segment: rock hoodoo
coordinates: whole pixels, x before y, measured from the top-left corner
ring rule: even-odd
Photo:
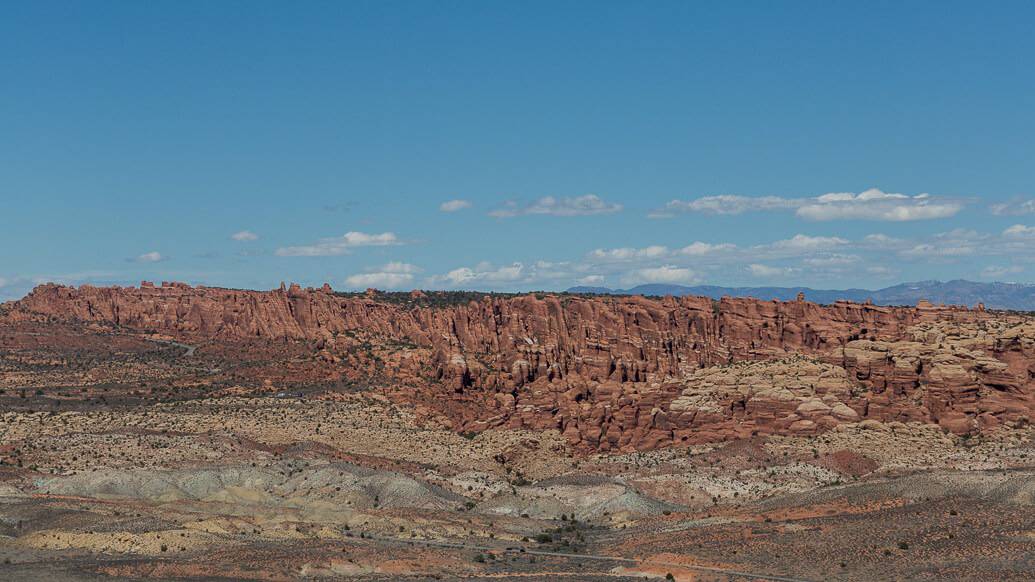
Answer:
[[[843,302],[825,306],[803,301],[782,302],[728,297],[715,301],[705,298],[590,297],[567,295],[380,294],[334,294],[328,285],[314,290],[292,285],[268,292],[192,287],[177,283],[121,288],[40,286],[10,309],[7,318],[66,318],[227,342],[265,340],[310,342],[330,365],[346,366],[356,378],[378,378],[393,387],[395,396],[448,419],[457,430],[479,430],[494,426],[560,429],[572,443],[587,448],[632,450],[758,434],[815,434],[842,424],[869,420],[935,422],[950,431],[962,433],[1027,422],[1035,410],[1035,321],[1023,316],[944,306],[889,307]]]

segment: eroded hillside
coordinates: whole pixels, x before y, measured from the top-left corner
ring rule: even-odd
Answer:
[[[0,315],[0,578],[5,580],[162,579],[397,579],[636,580],[647,576],[697,582],[723,580],[1030,579],[1035,536],[1034,430],[1024,421],[1030,409],[1031,322],[1020,316],[947,308],[877,308],[861,305],[527,295],[421,294],[338,295],[325,290],[288,289],[266,293],[170,286],[138,289],[41,288]]]
[[[802,301],[784,302],[738,299],[611,297],[556,295],[481,296],[414,293],[347,295],[295,286],[267,292],[192,287],[174,282],[130,288],[41,286],[11,308],[10,321],[55,320],[87,322],[212,344],[282,343],[314,357],[306,373],[383,387],[394,400],[415,405],[419,414],[444,422],[460,433],[498,427],[559,431],[571,445],[584,449],[629,451],[758,435],[814,435],[842,424],[869,420],[930,422],[958,435],[1028,422],[1035,412],[1035,323],[1025,316],[954,307],[883,307],[843,302],[825,306]]]

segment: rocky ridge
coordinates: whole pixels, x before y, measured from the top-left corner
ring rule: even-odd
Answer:
[[[660,299],[558,295],[483,296],[470,301],[435,303],[418,291],[403,300],[378,293],[346,295],[294,285],[267,292],[146,283],[137,288],[43,285],[9,308],[9,319],[72,319],[200,341],[289,341],[310,344],[315,356],[355,378],[392,386],[392,396],[415,404],[420,412],[446,421],[457,431],[478,431],[493,427],[557,429],[575,446],[599,450],[637,450],[763,434],[817,434],[842,424],[872,421],[916,421],[935,424],[959,434],[1026,423],[1035,410],[1035,322],[1024,316],[924,303],[908,308],[841,302],[825,306],[800,300],[784,302],[737,298],[669,297]]]

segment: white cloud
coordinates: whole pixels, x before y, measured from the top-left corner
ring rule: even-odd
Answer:
[[[623,208],[621,204],[607,202],[592,193],[577,197],[560,197],[546,196],[522,206],[512,201],[505,203],[503,207],[489,212],[490,216],[501,218],[529,215],[576,216],[616,213]]]
[[[395,234],[391,232],[376,234],[369,234],[355,231],[351,231],[340,237],[325,238],[312,245],[284,247],[277,249],[275,255],[280,256],[334,256],[348,254],[352,248],[370,246],[389,246],[402,244]]]
[[[660,258],[668,254],[668,248],[660,245],[654,245],[642,248],[636,248],[626,247],[610,249],[596,249],[590,252],[589,256],[594,259],[608,261],[624,261],[638,259]]]
[[[454,199],[442,203],[439,207],[440,211],[450,213],[469,208],[472,206],[471,202],[463,199]]]
[[[972,229],[958,228],[953,230],[936,234],[935,238],[940,240],[957,241],[975,241],[987,239],[989,235],[984,235]]]
[[[351,275],[345,279],[346,284],[351,287],[360,288],[398,288],[410,284],[413,280],[413,274],[403,273],[373,272],[375,273],[367,273]]]
[[[680,249],[679,253],[683,255],[692,256],[703,256],[723,251],[727,251],[736,249],[736,245],[728,243],[713,244],[697,241]]]
[[[524,265],[518,261],[509,265],[495,268],[487,263],[481,263],[474,267],[461,267],[450,271],[444,275],[433,277],[433,281],[447,284],[454,287],[475,283],[505,283],[522,281],[526,276],[526,270]]]
[[[864,241],[874,246],[883,247],[888,247],[898,245],[905,241],[879,233],[871,234],[864,237]]]
[[[922,243],[901,251],[899,254],[909,258],[939,258],[967,256],[974,254],[974,247],[963,245],[949,245]]]
[[[848,240],[838,237],[810,236],[802,234],[798,234],[790,239],[777,241],[769,245],[772,249],[792,251],[811,251],[827,249],[843,245],[848,244]]]
[[[625,274],[623,277],[623,282],[630,283],[694,283],[699,280],[698,275],[688,268],[671,265],[661,265],[663,266],[638,269]]]
[[[524,286],[535,285],[544,285],[548,288],[560,280],[568,284],[577,277],[588,275],[589,265],[574,263],[563,261],[558,262],[539,260],[531,263],[514,262],[508,265],[496,266],[491,263],[483,261],[473,266],[464,266],[426,279],[429,285],[450,288],[481,289],[513,289]]]
[[[851,219],[864,220],[891,221],[896,222],[934,219],[952,217],[962,209],[962,204],[952,201],[935,202],[929,194],[910,196],[893,193],[886,193],[877,189],[870,189],[859,194],[845,193],[832,193],[819,196],[815,200],[798,208],[795,215],[803,218],[818,221]]]
[[[747,266],[748,272],[753,276],[763,278],[771,278],[790,275],[796,272],[796,269],[788,267],[775,267],[767,265],[754,263]]]
[[[677,213],[694,212],[721,215],[733,215],[755,211],[794,209],[800,204],[799,200],[782,198],[775,196],[751,197],[738,195],[716,195],[702,197],[691,201],[673,200],[660,210],[653,212],[650,216],[656,218],[670,217]]]
[[[566,261],[562,261],[558,262],[538,260],[532,265],[538,269],[556,269],[569,267],[570,263]]]
[[[936,234],[928,242],[908,243],[898,251],[899,255],[906,258],[951,261],[957,258],[980,254],[996,254],[1002,250],[989,235],[982,234],[970,229],[957,228],[953,230]]]
[[[159,252],[155,251],[151,251],[140,255],[133,259],[135,262],[146,263],[150,263],[159,262],[165,259]]]
[[[736,245],[728,243],[722,243],[714,244],[697,241],[674,251],[663,245],[653,245],[641,248],[627,247],[622,247],[610,249],[595,249],[588,254],[589,258],[600,261],[621,261],[657,259],[675,255],[692,256],[699,257],[737,249]]]
[[[796,215],[801,218],[819,221],[852,219],[861,220],[892,221],[896,222],[944,218],[953,216],[961,210],[963,205],[958,201],[937,199],[928,194],[909,196],[902,194],[884,192],[878,189],[870,189],[858,194],[850,193],[830,193],[815,197],[797,198],[787,198],[776,196],[751,197],[736,195],[707,196],[688,201],[672,200],[662,208],[648,215],[655,218],[671,217],[677,213],[692,212],[721,215],[733,215],[749,212],[784,210],[794,210]]]
[[[695,284],[704,281],[720,284],[749,284],[750,279],[782,281],[813,285],[866,285],[868,281],[900,279],[920,261],[935,265],[972,265],[972,257],[989,257],[988,261],[968,271],[946,269],[933,274],[945,277],[976,276],[983,266],[991,264],[1023,264],[1035,259],[1035,226],[1015,225],[1000,233],[990,234],[968,229],[957,229],[929,235],[897,239],[878,232],[859,238],[826,234],[813,235],[802,233],[772,242],[739,247],[731,243],[695,241],[681,248],[659,245],[598,248],[585,254],[579,262],[528,261],[500,267],[485,263],[460,267],[427,279],[428,283],[443,288],[494,289],[505,290],[557,288],[561,285],[627,285],[645,283],[670,283]],[[1005,277],[1011,272],[989,269],[985,278]]]
[[[845,266],[857,263],[862,259],[859,255],[839,254],[834,253],[824,256],[804,258],[803,263],[812,267],[832,267]]]
[[[422,270],[418,267],[409,263],[394,261],[365,273],[351,275],[344,280],[349,287],[366,288],[370,287],[392,289],[409,285],[414,279],[414,275]]]
[[[1018,200],[1008,203],[1004,203],[994,204],[989,207],[992,214],[1003,216],[1035,214],[1035,199],[1030,200]]]
[[[557,280],[569,280],[575,275],[585,273],[589,267],[588,265],[576,264],[566,261],[555,262],[539,260],[532,264],[527,271],[526,282],[536,281]]]
[[[1003,232],[1003,236],[1009,238],[1031,238],[1035,237],[1035,226],[1029,226],[1018,224],[1006,228]]]
[[[602,248],[594,250],[587,254],[590,264],[631,262],[648,263],[653,261],[658,262],[666,259],[671,260],[677,260],[692,257],[700,259],[733,251],[737,249],[736,245],[728,243],[718,243],[714,244],[697,241],[681,248],[674,250],[662,245],[653,245],[639,248],[631,247],[623,247],[607,249]]]
[[[1000,279],[1006,276],[1020,273],[1024,271],[1024,267],[1013,265],[1015,266],[989,266],[982,270],[981,275],[982,278],[991,279]]]
[[[247,242],[258,240],[259,236],[252,232],[247,230],[244,230],[234,233],[231,237],[234,241]]]
[[[404,262],[394,261],[386,264],[378,270],[387,273],[392,273],[411,274],[418,273],[422,270],[414,265]]]
[[[344,282],[350,287],[375,287],[381,289],[393,289],[407,285],[413,282],[413,275],[405,272],[364,272],[364,273],[349,275]]]

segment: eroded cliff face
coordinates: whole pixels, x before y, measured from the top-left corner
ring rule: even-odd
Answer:
[[[308,342],[328,366],[341,366],[356,378],[375,378],[394,387],[395,396],[412,402],[428,414],[446,417],[458,431],[494,427],[559,428],[573,444],[591,449],[632,450],[758,434],[814,434],[847,422],[905,420],[938,423],[950,431],[966,432],[1026,421],[1035,409],[1035,325],[1027,318],[959,308],[892,308],[850,303],[830,305],[740,299],[544,296],[488,296],[462,304],[436,305],[416,293],[408,300],[387,301],[383,295],[339,296],[328,289],[287,288],[266,292],[191,287],[174,283],[130,288],[41,286],[15,305],[8,317],[57,317],[109,323],[127,328],[224,341],[263,340]]]

